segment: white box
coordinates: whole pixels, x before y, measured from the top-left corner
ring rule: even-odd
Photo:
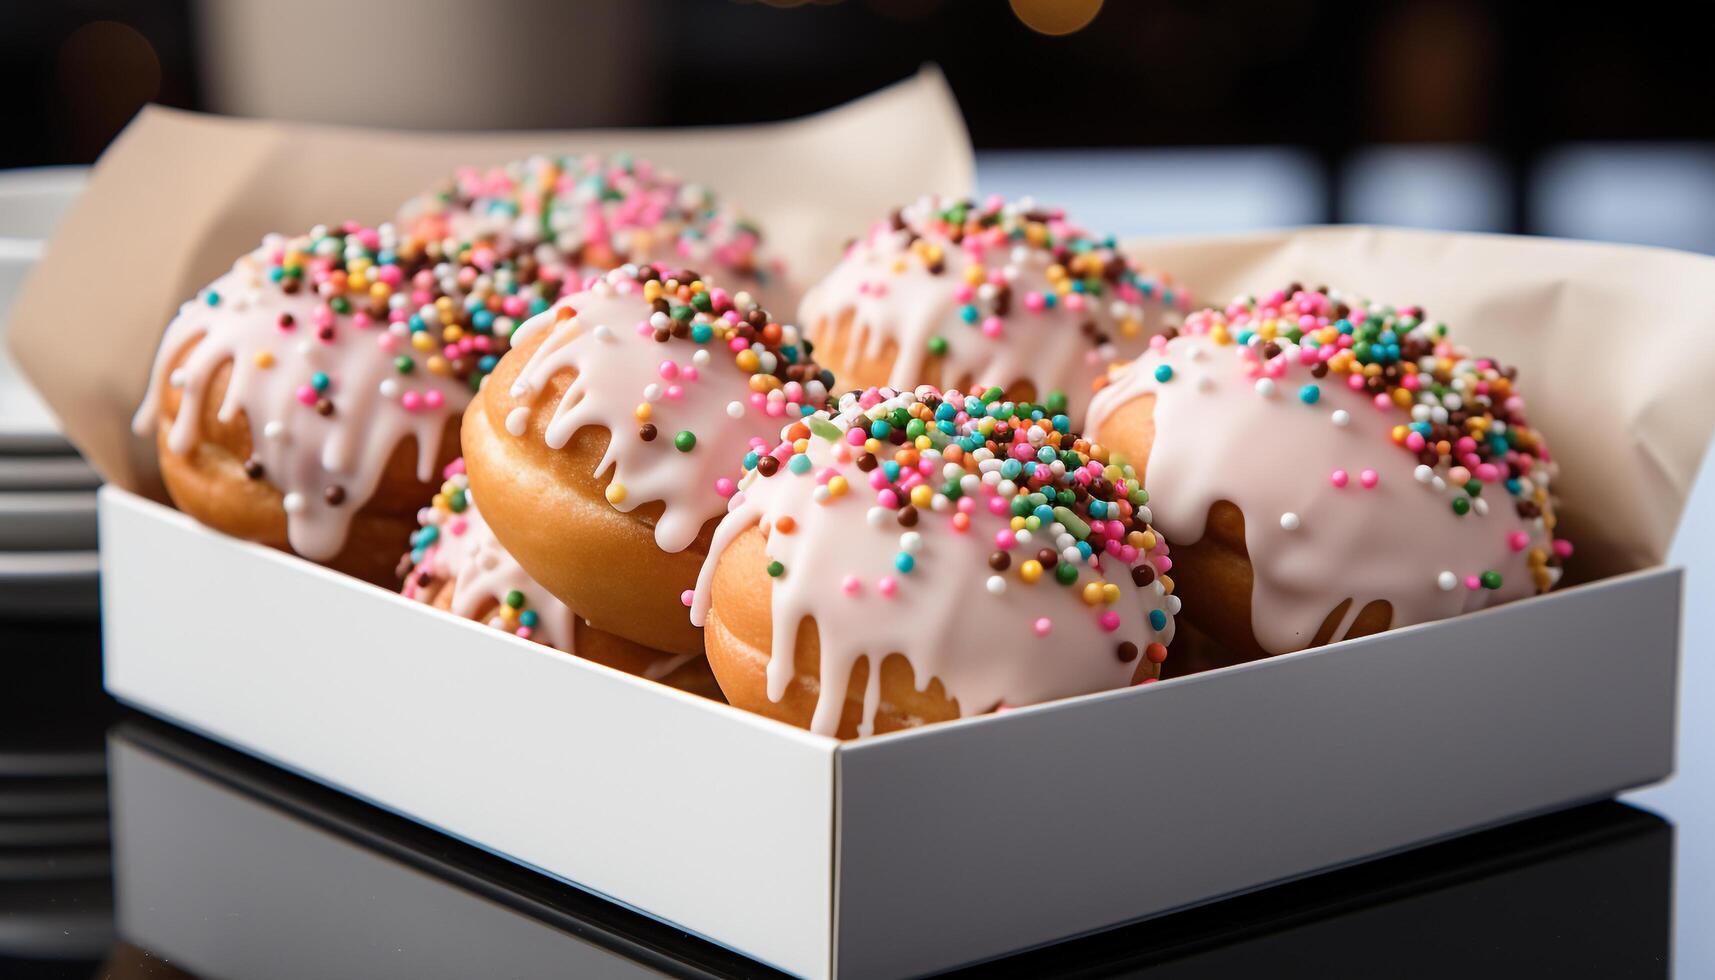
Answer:
[[[911,975],[991,958],[1653,782],[1673,771],[1682,570],[1651,568],[1461,617],[1155,685],[1099,694],[849,743],[826,739],[576,659],[431,609],[279,552],[221,536],[168,508],[108,487],[100,505],[107,688],[121,700],[786,970],[814,978]]]

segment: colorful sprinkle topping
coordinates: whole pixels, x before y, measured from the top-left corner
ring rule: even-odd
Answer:
[[[534,157],[487,169],[461,168],[443,189],[411,201],[402,212],[413,231],[431,238],[510,243],[526,246],[543,265],[584,276],[599,274],[623,263],[653,261],[715,266],[725,274],[746,277],[766,285],[777,272],[758,256],[761,234],[755,226],[722,205],[708,188],[682,181],[670,173],[626,154]]]
[[[1538,520],[1551,536],[1556,524],[1551,487],[1554,463],[1543,437],[1526,422],[1524,401],[1515,388],[1517,371],[1453,344],[1446,324],[1428,319],[1421,307],[1393,307],[1294,285],[1263,297],[1240,298],[1223,309],[1205,309],[1186,316],[1182,332],[1239,349],[1260,396],[1271,397],[1284,384],[1294,385],[1304,406],[1316,406],[1327,388],[1341,386],[1360,395],[1378,411],[1399,416],[1388,432],[1395,448],[1416,456],[1415,480],[1448,495],[1448,507],[1453,515],[1486,514],[1495,493],[1505,494],[1522,520]],[[1556,568],[1572,549],[1564,539],[1552,539],[1548,547],[1532,547],[1527,557],[1538,590],[1550,588]],[[1500,573],[1489,570],[1469,578],[1473,588],[1500,589]],[[1366,468],[1355,475],[1360,489],[1374,489],[1382,479],[1376,469]],[[1510,529],[1507,534],[1510,550],[1529,548],[1528,537]],[[1329,481],[1336,488],[1346,488],[1353,477],[1344,470],[1334,470]],[[1347,425],[1350,415],[1342,408],[1331,415],[1334,425]],[[1160,351],[1178,330],[1150,341]]]

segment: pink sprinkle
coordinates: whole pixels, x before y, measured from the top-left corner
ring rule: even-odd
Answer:
[[[422,397],[420,393],[414,390],[404,392],[401,398],[401,404],[404,409],[408,411],[418,411],[422,406]]]
[[[1378,393],[1373,399],[1375,407],[1379,410],[1387,411],[1393,408],[1393,403],[1390,397],[1384,393]]]
[[[396,350],[399,342],[398,336],[390,332],[384,332],[376,335],[376,342],[379,349],[384,352],[390,353]]]
[[[1347,472],[1342,469],[1334,469],[1330,476],[1330,481],[1333,486],[1337,488],[1343,488],[1348,484],[1349,478]]]
[[[687,366],[681,370],[682,379],[687,382],[694,382],[698,380],[699,376],[699,370],[694,366]]]
[[[1173,566],[1173,562],[1165,553],[1164,547],[1159,555],[1153,560],[1158,572],[1165,573],[1171,570]]]
[[[681,603],[688,608],[693,604],[695,595],[694,590],[688,589],[682,591],[680,598]]]
[[[1468,590],[1475,591],[1479,590],[1482,586],[1479,576],[1471,575],[1466,578],[1465,583]]]
[[[1035,620],[1032,627],[1035,634],[1040,637],[1044,637],[1048,635],[1052,628],[1052,623],[1050,619],[1046,617],[1040,617]]]
[[[425,407],[433,410],[441,408],[444,404],[444,396],[439,390],[431,389],[423,394],[423,403]]]
[[[678,366],[670,360],[661,362],[658,368],[659,375],[665,380],[673,380],[677,378],[679,374]]]
[[[297,400],[304,405],[312,405],[316,402],[318,395],[316,391],[312,386],[306,384],[298,387],[296,391]]]
[[[1407,448],[1413,452],[1421,452],[1426,446],[1426,439],[1420,432],[1412,431],[1407,435],[1405,444]]]
[[[1476,468],[1476,475],[1479,480],[1492,483],[1500,481],[1500,470],[1493,463],[1480,463]]]
[[[1024,301],[1026,308],[1033,312],[1042,312],[1045,308],[1045,301],[1043,296],[1040,292],[1030,291],[1025,294]]]
[[[997,531],[994,538],[995,546],[1002,551],[1009,550],[1016,544],[1016,536],[1010,529],[1002,529]]]
[[[1508,535],[1508,543],[1511,550],[1517,552],[1525,550],[1529,545],[1529,538],[1528,534],[1522,531],[1515,531]]]
[[[446,526],[449,533],[455,536],[459,536],[463,534],[467,528],[468,524],[465,518],[459,517],[449,522]]]
[[[988,498],[988,505],[991,512],[996,515],[1006,515],[1009,511],[1009,506],[1005,498],[1000,497],[998,494]]]
[[[854,575],[846,575],[841,582],[841,588],[843,592],[849,596],[857,596],[861,590],[861,581]]]
[[[682,386],[675,384],[670,384],[665,391],[665,397],[669,400],[680,400],[683,396],[684,392]]]
[[[715,483],[715,487],[717,494],[724,498],[731,498],[736,491],[736,485],[731,479],[723,477],[717,479]]]
[[[877,586],[879,592],[886,597],[891,597],[897,592],[897,581],[891,576],[885,576],[878,581]]]
[[[1101,628],[1106,632],[1113,632],[1120,626],[1121,620],[1119,614],[1112,610],[1107,610],[1101,614],[1098,621]]]
[[[1379,481],[1379,475],[1372,469],[1366,469],[1360,472],[1359,479],[1361,484],[1364,488],[1369,489],[1374,488]]]
[[[846,431],[846,442],[853,446],[862,446],[866,441],[866,434],[864,430],[859,427],[854,426]]]
[[[968,284],[961,284],[955,288],[954,297],[955,302],[962,303],[969,303],[975,294],[972,286]]]
[[[1555,555],[1563,559],[1568,558],[1573,554],[1573,545],[1569,540],[1563,539],[1555,539],[1552,543],[1551,547]]]
[[[533,636],[534,631],[531,627],[525,626],[520,626],[516,629],[515,633],[519,638],[528,640]]]
[[[1002,320],[997,316],[991,315],[983,320],[981,328],[983,334],[992,339],[1001,337],[1003,326]]]

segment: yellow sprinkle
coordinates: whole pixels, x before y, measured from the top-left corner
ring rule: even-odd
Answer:
[[[463,329],[454,323],[445,327],[443,334],[443,340],[448,343],[457,341],[463,337],[464,333]]]
[[[1154,549],[1157,544],[1157,538],[1152,529],[1143,531],[1140,536],[1141,539],[1139,545],[1140,549],[1147,551]]]
[[[1025,229],[1026,239],[1032,245],[1041,246],[1047,241],[1048,231],[1045,225],[1039,222],[1032,222],[1027,224]]]
[[[1025,525],[1025,518],[1022,516],[1013,516],[1009,523],[1010,529],[1016,531],[1024,529]]]
[[[661,297],[662,289],[661,283],[656,279],[645,284],[643,295],[646,301],[652,303]]]
[[[624,501],[626,497],[626,490],[622,483],[613,482],[606,488],[605,495],[607,500],[612,504],[616,505]]]
[[[434,354],[426,360],[426,367],[429,372],[439,376],[447,376],[450,372],[450,365],[444,357],[438,354]]]
[[[1104,583],[1102,587],[1102,598],[1103,602],[1110,605],[1118,602],[1121,594],[1118,585],[1111,583]]]
[[[926,484],[919,484],[911,489],[910,498],[912,505],[920,509],[929,508],[933,498],[933,490]]]
[[[932,440],[926,435],[920,435],[914,441],[914,446],[919,450],[926,450],[932,447]]]
[[[1217,324],[1211,328],[1209,334],[1210,338],[1215,344],[1223,346],[1230,344],[1231,340],[1229,333],[1225,327]]]
[[[431,506],[437,509],[444,510],[450,508],[450,503],[445,493],[436,493],[431,500]]]
[[[1033,558],[1021,564],[1019,570],[1020,577],[1028,584],[1033,584],[1039,580],[1043,571],[1041,563]]]
[[[635,418],[640,422],[649,420],[652,416],[652,404],[645,402],[637,404],[634,412]]]
[[[1064,266],[1057,263],[1048,266],[1044,273],[1051,282],[1055,282],[1067,278],[1067,272]]]
[[[836,475],[829,480],[827,485],[830,496],[835,497],[843,496],[847,491],[849,486],[848,482],[844,476]]]
[[[804,454],[808,452],[809,442],[808,438],[804,438],[793,441],[793,449],[795,453]]]
[[[385,282],[376,282],[367,287],[372,300],[378,302],[385,302],[391,295],[391,289]]]
[[[782,386],[783,382],[776,376],[758,373],[750,375],[749,386],[753,392],[765,393]]]
[[[747,349],[738,353],[735,358],[735,363],[739,369],[748,373],[754,373],[759,369],[760,365],[759,357],[754,351]]]
[[[254,357],[254,363],[257,368],[266,369],[272,367],[275,362],[274,356],[268,351],[263,350],[257,352]]]
[[[1174,583],[1172,578],[1165,574],[1159,575],[1159,580],[1162,584],[1165,594],[1172,594],[1174,590]]]
[[[1141,332],[1141,324],[1135,318],[1127,317],[1121,321],[1120,328],[1122,336],[1129,337],[1137,337]]]
[[[433,350],[435,346],[435,340],[427,331],[412,334],[412,345],[417,351],[426,352]]]
[[[967,284],[974,286],[980,285],[984,282],[986,275],[984,268],[980,263],[974,263],[966,268],[965,277]]]
[[[1090,582],[1085,585],[1080,595],[1086,605],[1094,606],[1103,603],[1103,591],[1102,584],[1098,582]]]
[[[1398,407],[1409,409],[1412,403],[1412,395],[1410,391],[1404,388],[1395,388],[1392,393],[1392,399]]]

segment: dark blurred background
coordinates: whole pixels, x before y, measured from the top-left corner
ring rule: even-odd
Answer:
[[[0,4],[0,168],[91,161],[144,101],[216,111],[378,125],[461,128],[692,125],[780,119],[828,107],[909,75],[924,61],[940,64],[957,94],[978,151],[982,189],[1057,197],[1079,215],[1099,205],[1116,233],[1177,232],[1350,221],[1615,239],[1715,251],[1715,84],[1708,64],[1707,5],[1643,0],[1622,6],[1511,4],[1473,0],[773,0],[490,0],[260,3],[253,0],[71,1]]]

